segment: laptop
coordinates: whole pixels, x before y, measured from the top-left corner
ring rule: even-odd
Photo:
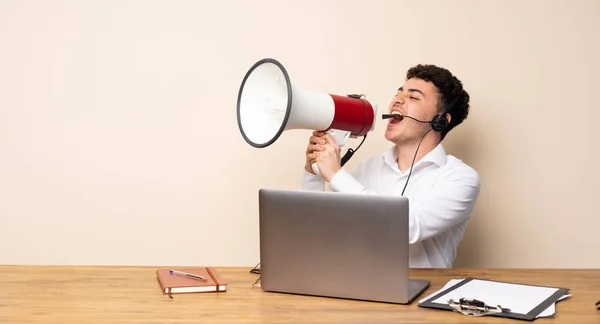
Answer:
[[[259,189],[259,219],[261,286],[263,291],[401,304],[409,304],[431,284],[429,280],[409,279],[409,254],[408,219],[409,203],[406,197],[297,190]]]

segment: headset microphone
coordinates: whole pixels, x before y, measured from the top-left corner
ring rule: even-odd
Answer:
[[[431,121],[426,121],[420,120],[410,116],[399,114],[384,114],[382,115],[382,119],[396,118],[401,120],[404,118],[409,118],[421,123],[426,123],[431,124],[433,130],[436,131],[440,132],[444,130],[448,126],[448,122],[446,118],[445,117],[445,112],[444,114],[440,114],[435,116]]]
[[[418,122],[425,123],[430,123],[430,121],[423,121],[410,116],[399,114],[383,114],[381,119],[385,119],[394,118],[402,120],[402,119],[407,118],[412,119]]]

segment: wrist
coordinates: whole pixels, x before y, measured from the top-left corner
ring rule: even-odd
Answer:
[[[335,176],[341,169],[342,168],[337,168],[330,174],[326,175],[322,175],[325,181],[330,183]]]

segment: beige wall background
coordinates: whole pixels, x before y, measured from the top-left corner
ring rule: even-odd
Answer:
[[[482,194],[460,250],[456,266],[483,267],[600,267],[600,217],[597,206],[599,179],[598,123],[600,1],[554,1],[396,1],[269,1],[27,1],[5,0],[0,3],[0,252],[0,264],[242,265],[253,266],[259,261],[257,198],[258,188],[298,188],[309,130],[289,131],[267,149],[254,149],[245,143],[237,128],[235,111],[238,88],[248,67],[263,57],[275,57],[285,65],[295,86],[335,94],[362,93],[384,108],[404,78],[406,69],[418,63],[431,63],[446,67],[459,76],[472,96],[472,111],[466,122],[447,136],[445,148],[478,170],[483,178]],[[383,124],[379,118],[376,129],[348,165],[352,170],[360,160],[390,147],[383,136]]]

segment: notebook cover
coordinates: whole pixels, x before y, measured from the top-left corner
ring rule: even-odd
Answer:
[[[194,268],[173,269],[205,277],[208,281],[204,281],[176,274],[171,274],[169,269],[159,269],[156,271],[158,281],[164,294],[170,295],[173,293],[184,293],[207,292],[219,292],[226,291],[227,287],[227,282],[215,268],[209,267],[198,267]]]
[[[490,314],[485,316],[501,317],[530,321],[535,320],[539,314],[558,300],[562,296],[567,293],[570,289],[566,288],[561,288],[555,287],[558,289],[553,295],[549,297],[543,302],[528,313],[526,314],[512,313],[514,312],[496,313]],[[418,307],[430,308],[454,311],[454,310],[450,305],[434,303],[433,301],[453,290],[476,278],[468,277],[455,285],[443,291],[442,291],[421,303],[418,304]],[[484,280],[493,281],[495,280],[483,279],[476,279],[479,280]],[[537,285],[528,285],[531,286],[539,286]]]

